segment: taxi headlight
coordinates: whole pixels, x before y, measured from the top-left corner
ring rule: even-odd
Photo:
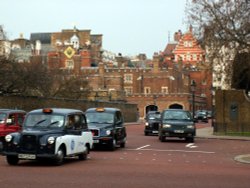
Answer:
[[[5,138],[6,142],[10,142],[12,140],[12,136],[9,134],[10,135],[6,135]]]
[[[145,126],[149,126],[149,123],[147,122],[146,121]]]
[[[171,125],[169,124],[164,124],[163,123],[162,128],[171,128]]]
[[[55,138],[53,137],[49,137],[47,141],[48,141],[48,144],[54,144],[55,140]]]
[[[194,129],[194,125],[187,125],[187,128],[192,129]]]
[[[111,130],[106,130],[106,135],[110,135],[111,134]]]

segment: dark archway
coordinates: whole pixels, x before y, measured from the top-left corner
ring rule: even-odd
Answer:
[[[154,105],[148,105],[150,106],[146,106],[146,114],[150,111],[158,111],[158,106]]]
[[[179,104],[173,104],[169,106],[169,109],[183,109],[183,106]]]

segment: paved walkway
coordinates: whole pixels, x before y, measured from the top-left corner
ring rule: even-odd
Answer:
[[[196,137],[199,138],[217,139],[234,140],[241,140],[250,141],[250,137],[238,136],[230,136],[214,135],[213,132],[213,127],[205,127],[203,128],[199,128],[197,129],[197,133]],[[247,154],[243,155],[238,155],[233,159],[239,162],[250,164],[250,154]]]

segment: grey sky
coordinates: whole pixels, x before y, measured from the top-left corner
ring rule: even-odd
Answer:
[[[163,51],[168,41],[168,33],[170,33],[171,41],[174,32],[180,29],[185,33],[188,26],[184,23],[185,13],[184,14],[186,0],[69,0],[1,0],[0,25],[3,25],[9,39],[18,38],[20,33],[23,33],[25,38],[29,39],[31,32],[59,32],[63,29],[72,29],[75,24],[78,29],[90,29],[92,34],[103,34],[103,48],[116,53],[120,52],[124,55],[136,55],[140,53],[146,53],[150,59],[154,52]]]

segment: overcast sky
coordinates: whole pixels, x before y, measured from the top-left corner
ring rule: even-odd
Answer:
[[[188,27],[185,23],[185,8],[186,0],[1,0],[0,11],[0,25],[3,25],[9,39],[13,39],[18,38],[21,32],[27,40],[30,38],[30,33],[39,32],[59,32],[63,29],[73,29],[74,25],[81,30],[90,29],[92,34],[103,34],[103,49],[125,55],[136,55],[140,53],[145,53],[150,59],[154,52],[163,51],[168,41],[168,36],[170,32],[170,39],[173,40],[173,33],[180,29],[185,33]]]

